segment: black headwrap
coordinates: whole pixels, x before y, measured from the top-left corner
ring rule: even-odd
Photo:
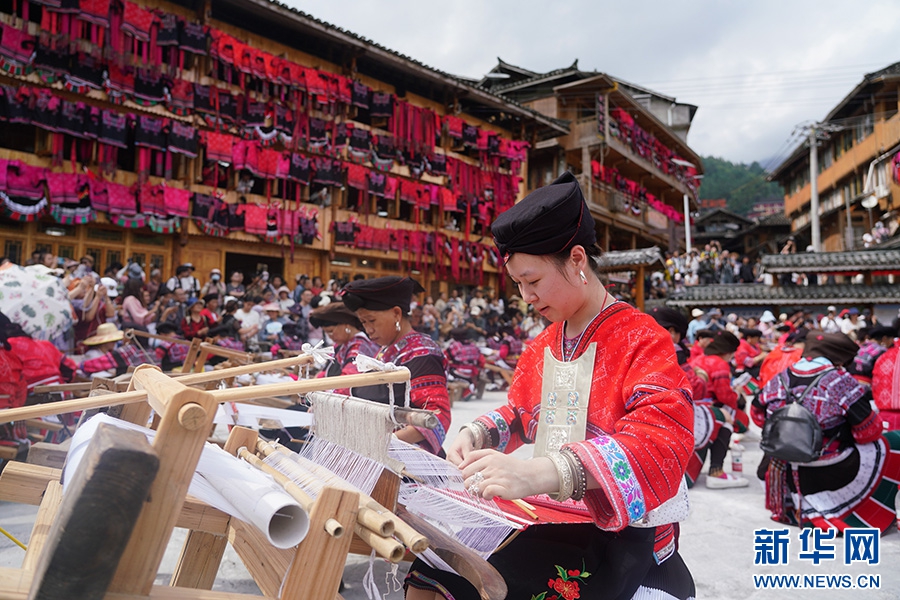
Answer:
[[[0,312],[0,344],[8,351],[12,349],[8,342],[8,338],[19,337],[30,337],[24,331],[20,325],[11,321],[7,316]]]
[[[704,355],[725,355],[736,351],[740,344],[739,340],[735,335],[728,331],[723,330],[719,330],[714,333],[712,341],[706,347],[704,351]]]
[[[666,307],[656,307],[650,310],[648,314],[654,318],[660,326],[667,330],[673,328],[681,335],[682,339],[686,336],[688,327],[688,320],[680,311]]]
[[[343,287],[341,299],[350,310],[356,311],[362,308],[375,311],[391,310],[394,306],[401,308],[404,314],[408,313],[413,294],[425,292],[424,288],[415,280],[408,277],[388,276],[379,278],[353,281]]]
[[[845,366],[855,357],[859,350],[859,346],[846,334],[840,333],[811,332],[807,336],[805,344],[804,357],[809,358],[823,357],[828,359],[836,366]]]
[[[314,327],[325,327],[344,324],[353,326],[361,331],[363,327],[357,316],[342,301],[333,301],[326,305],[318,307],[310,312],[309,319],[310,324]]]
[[[498,216],[491,226],[494,242],[504,259],[517,252],[534,255],[544,255],[555,254],[569,249],[576,245],[587,247],[593,246],[596,242],[594,222],[577,181],[570,172],[566,172],[550,184],[534,191],[518,203]]]

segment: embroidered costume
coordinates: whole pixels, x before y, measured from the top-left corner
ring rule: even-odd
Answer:
[[[552,418],[541,411],[545,351],[556,361],[567,359],[556,371],[556,378],[565,377],[565,365],[591,351],[595,352],[590,377],[585,440],[566,444],[601,486],[586,493],[584,500],[595,525],[541,525],[529,527],[488,560],[505,576],[509,598],[533,598],[547,592],[548,584],[563,597],[598,598],[666,597],[686,599],[694,596],[694,584],[676,549],[675,525],[645,528],[631,527],[676,493],[693,446],[692,424],[693,420],[689,384],[677,362],[669,338],[648,316],[619,302],[605,309],[575,342],[571,357],[564,349],[564,323],[553,323],[527,346],[520,358],[508,396],[508,404],[477,419],[490,432],[488,446],[504,452],[535,441],[539,420]],[[406,584],[419,588],[438,590],[450,599],[478,598],[475,588],[458,576],[432,569],[417,560],[411,568]],[[555,419],[565,421],[578,398],[558,398]],[[568,577],[561,578],[559,568],[563,568]]]
[[[882,434],[882,423],[877,411],[871,409],[871,392],[842,367],[836,367],[827,358],[803,359],[769,382],[754,402],[752,413],[755,422],[760,425],[776,410],[784,406],[790,389],[794,398],[800,398],[808,386],[821,376],[814,389],[803,396],[801,404],[815,414],[824,433],[823,455],[814,462],[798,464],[771,459],[766,475],[766,507],[771,511],[773,520],[784,523],[826,529],[834,527],[842,531],[849,527],[872,527],[884,532],[895,522],[895,498],[900,477],[900,432],[893,431]]]
[[[407,367],[411,371],[410,388],[410,407],[433,411],[438,419],[440,425],[434,430],[415,428],[426,438],[418,444],[434,454],[443,455],[442,445],[450,422],[450,407],[446,376],[447,363],[441,348],[427,335],[413,331],[394,343],[381,349],[375,357],[377,360]],[[384,385],[353,388],[352,392],[355,396],[383,403],[389,403],[389,393]],[[394,400],[397,405],[402,405],[405,397],[405,384],[394,384]]]

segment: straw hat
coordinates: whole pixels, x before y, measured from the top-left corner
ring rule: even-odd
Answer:
[[[118,329],[114,323],[101,323],[98,327],[94,335],[89,337],[83,341],[83,344],[87,346],[93,346],[122,340],[124,336],[124,333]]]

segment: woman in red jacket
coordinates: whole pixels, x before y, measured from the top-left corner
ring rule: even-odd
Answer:
[[[202,338],[207,336],[210,325],[206,317],[201,314],[205,307],[204,301],[196,298],[190,298],[187,302],[187,313],[181,324],[182,332],[186,340],[190,340],[194,338]]]
[[[724,460],[729,448],[732,433],[746,431],[749,420],[747,414],[738,407],[738,394],[731,388],[731,373],[729,363],[740,343],[736,336],[727,331],[720,330],[715,332],[712,340],[706,347],[703,354],[690,360],[690,364],[702,378],[705,374],[707,397],[702,399],[694,399],[697,412],[695,423],[696,458],[688,468],[689,481],[696,481],[708,450],[710,457],[710,465],[706,482],[708,488],[717,489],[748,486],[749,482],[746,478],[724,472]]]

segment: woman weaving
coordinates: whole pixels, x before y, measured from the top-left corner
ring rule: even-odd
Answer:
[[[416,280],[406,277],[390,276],[368,280],[358,280],[347,284],[342,291],[342,299],[347,308],[354,311],[370,340],[381,347],[375,359],[407,367],[411,372],[409,385],[410,407],[433,411],[439,422],[438,428],[431,430],[408,425],[395,432],[398,438],[406,442],[419,445],[434,454],[443,455],[442,445],[450,422],[450,406],[447,385],[447,362],[441,349],[428,335],[414,331],[409,320],[409,311],[413,294],[425,291]],[[384,403],[389,402],[389,391],[382,385],[353,388],[352,395]],[[394,384],[394,402],[403,403],[406,391],[404,384]]]
[[[553,597],[591,599],[670,598],[683,600],[694,596],[693,580],[676,550],[676,527],[663,515],[650,521],[663,525],[639,527],[649,512],[676,496],[693,444],[690,386],[676,359],[670,337],[652,318],[608,295],[596,272],[597,247],[593,221],[575,178],[567,173],[499,216],[491,230],[507,270],[522,295],[551,325],[528,345],[518,362],[506,405],[465,425],[448,450],[448,459],[460,465],[470,494],[513,499],[546,493],[559,500],[584,500],[595,524],[547,524],[529,527],[488,560],[506,578],[509,598],[521,599]],[[407,599],[479,598],[475,588],[461,577],[414,562],[407,578]],[[535,443],[535,458],[524,460],[506,455],[523,443]]]

